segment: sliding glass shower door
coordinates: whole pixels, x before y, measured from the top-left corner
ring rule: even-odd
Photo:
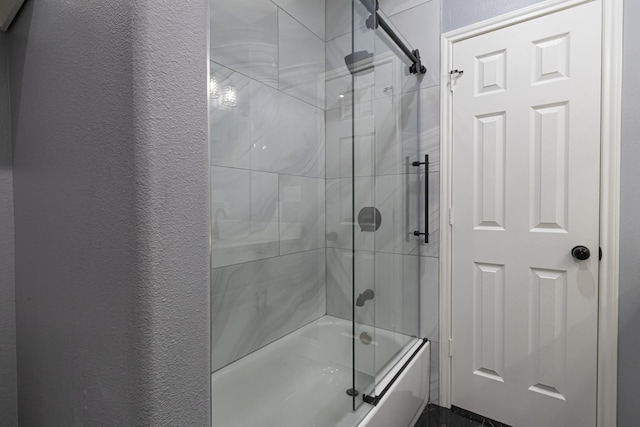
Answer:
[[[353,326],[354,388],[360,395],[354,397],[354,409],[365,401],[373,403],[384,387],[383,378],[418,341],[420,320],[420,252],[425,246],[425,200],[425,156],[420,152],[418,121],[418,94],[420,74],[410,73],[412,63],[394,40],[381,27],[386,26],[405,46],[409,46],[387,17],[375,7],[371,0],[353,0],[352,52],[345,59],[352,81],[352,89],[347,105],[352,119],[351,168],[352,206],[354,222],[352,232],[353,304]]]

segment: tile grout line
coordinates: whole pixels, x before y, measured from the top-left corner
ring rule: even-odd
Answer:
[[[308,253],[315,251],[320,251],[324,248],[320,247],[316,247],[318,248],[313,248],[295,252],[287,253],[281,255],[277,255],[261,258],[251,260],[247,261],[213,267],[211,269],[212,272],[216,270],[225,268],[229,267],[240,266],[252,263],[275,259],[276,258],[280,258],[299,254]]]
[[[317,34],[298,19],[294,16],[288,11],[274,2],[273,0],[270,0],[276,7],[290,17],[308,31],[314,35],[318,39],[326,44],[326,40]]]
[[[273,171],[268,171],[259,169],[255,169],[245,168],[234,166],[214,165],[210,165],[209,168],[215,168],[230,169],[242,171],[253,172],[257,172],[267,174],[273,174],[289,176],[294,177],[314,179],[319,179],[323,180],[326,178],[321,177],[302,175],[293,174],[281,172]],[[337,178],[330,178],[333,179],[339,179]]]
[[[410,254],[399,253],[384,251],[379,251],[364,249],[356,249],[356,252],[375,255],[377,253],[388,255],[406,256],[422,258],[427,258],[439,260],[439,257],[435,256]],[[336,247],[328,247],[325,249],[332,249],[340,251],[350,252],[354,249],[350,248]]]
[[[263,82],[240,71],[236,69],[215,61],[216,60],[211,59],[210,61],[219,66],[231,71],[232,73],[236,73],[256,83],[266,87],[274,90],[283,95],[285,95],[298,101],[304,103],[321,111],[326,111],[325,109],[313,104],[308,101],[291,94],[283,91],[279,89],[279,64],[278,65],[278,70],[276,70],[277,75],[276,80],[277,80],[276,84],[278,87],[275,87],[267,83]],[[278,51],[278,63],[279,61],[279,42],[277,47]]]

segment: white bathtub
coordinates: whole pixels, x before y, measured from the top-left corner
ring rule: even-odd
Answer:
[[[413,425],[426,403],[429,380],[429,344],[424,345],[392,387],[376,407],[363,403],[360,395],[356,399],[359,408],[353,412],[353,399],[345,393],[352,385],[352,322],[328,316],[320,319],[212,374],[212,427],[344,427],[401,427]],[[375,339],[368,346],[357,340],[356,355],[356,384],[373,384],[373,376],[391,378],[420,345],[421,341],[399,334],[362,325],[357,328],[356,337],[365,331]],[[375,392],[379,394],[388,381],[380,381]],[[391,360],[383,366],[379,362]]]

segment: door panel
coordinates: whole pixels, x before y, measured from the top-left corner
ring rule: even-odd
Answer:
[[[599,220],[601,1],[595,1],[455,43],[453,52],[454,68],[465,71],[456,81],[453,96],[453,172],[452,315],[455,352],[452,361],[452,404],[515,426],[595,426],[596,415],[598,255]],[[589,247],[592,257],[580,262],[571,256],[571,249],[578,244]]]

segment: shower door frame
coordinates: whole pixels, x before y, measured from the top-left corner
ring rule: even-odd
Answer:
[[[622,103],[622,76],[623,0],[603,0],[601,135],[600,216],[600,243],[603,253],[599,269],[598,344],[597,427],[616,426],[617,412],[617,384],[619,271],[620,159]],[[453,64],[453,47],[456,42],[588,2],[593,0],[550,0],[443,34],[441,41],[442,56],[441,63],[441,143],[440,282],[440,336],[442,340],[440,347],[440,406],[451,408],[451,356],[454,350],[451,336],[452,316],[451,281],[452,255],[451,209],[452,169],[451,157],[452,131],[452,104],[449,74]]]

